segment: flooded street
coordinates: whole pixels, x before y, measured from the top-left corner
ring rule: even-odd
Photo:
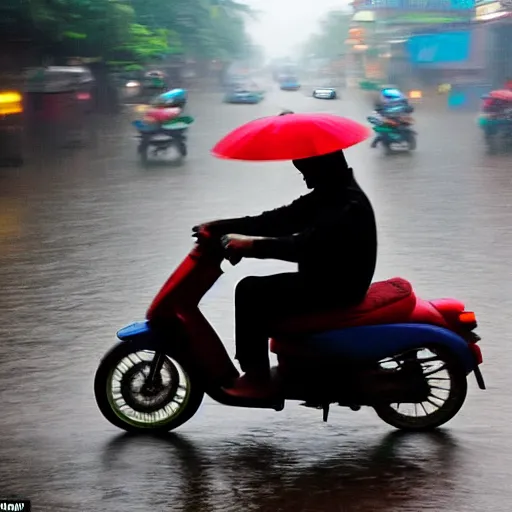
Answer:
[[[219,138],[242,122],[288,108],[298,111],[328,111],[364,121],[371,109],[354,93],[344,92],[340,101],[318,101],[299,93],[273,92],[258,106],[224,105],[218,93],[191,95],[190,108],[197,121],[190,130],[190,156],[182,167],[159,165],[144,170],[137,162],[136,143],[127,118],[105,120],[91,149],[58,152],[51,160],[34,158],[21,169],[0,169],[0,404],[0,497],[31,498],[33,511],[125,511],[394,512],[509,512],[512,492],[509,482],[512,469],[512,380],[508,314],[512,309],[512,199],[511,156],[487,156],[473,116],[417,108],[418,151],[414,154],[386,157],[367,142],[346,152],[357,178],[374,203],[379,227],[379,256],[376,281],[399,275],[413,282],[418,295],[427,298],[455,296],[477,313],[488,391],[480,392],[472,375],[466,406],[443,430],[431,435],[402,435],[380,421],[370,408],[355,412],[333,406],[328,424],[322,423],[321,412],[290,403],[282,413],[228,408],[207,399],[197,415],[165,440],[124,436],[101,416],[93,397],[93,376],[101,356],[114,344],[116,330],[133,321],[143,319],[147,306],[161,284],[192,246],[191,227],[200,222],[227,216],[250,214],[287,203],[305,191],[301,178],[290,163],[251,164],[215,160],[208,151]],[[243,275],[272,273],[291,267],[283,263],[250,261],[229,270],[205,298],[202,308],[233,355],[233,287]]]

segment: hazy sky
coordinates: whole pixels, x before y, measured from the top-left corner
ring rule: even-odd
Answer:
[[[340,9],[347,9],[349,0],[245,0],[245,2],[261,12],[258,22],[253,23],[250,28],[251,34],[254,38],[256,43],[265,47],[269,57],[277,56],[286,56],[312,33],[317,30],[318,22],[329,10]]]

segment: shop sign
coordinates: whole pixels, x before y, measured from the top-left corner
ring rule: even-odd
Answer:
[[[374,12],[372,11],[364,10],[356,13],[353,17],[351,21],[355,23],[359,23],[374,22],[376,21],[376,16]]]
[[[440,12],[453,11],[466,11],[474,9],[475,4],[475,0],[359,0],[356,7],[360,9],[377,10],[401,10],[417,12],[429,12],[436,11]]]
[[[475,0],[475,7],[477,8],[480,6],[484,6],[497,3],[500,3],[504,10],[512,10],[512,0]]]
[[[503,6],[502,2],[496,1],[493,2],[477,6],[475,10],[475,20],[487,20],[496,17],[505,12],[504,6]]]

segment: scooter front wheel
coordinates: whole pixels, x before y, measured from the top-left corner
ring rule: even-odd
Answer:
[[[105,355],[96,372],[94,387],[96,401],[101,412],[108,421],[117,427],[130,432],[161,433],[171,431],[185,423],[195,415],[203,400],[204,392],[199,383],[193,377],[186,364],[153,347],[134,342],[124,342],[115,346]]]

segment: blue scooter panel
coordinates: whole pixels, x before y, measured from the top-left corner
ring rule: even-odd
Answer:
[[[434,344],[445,346],[458,356],[463,363],[468,373],[474,370],[477,365],[474,357],[465,340],[456,334],[444,328],[425,324],[390,324],[385,325],[356,327],[319,333],[298,342],[305,350],[314,352],[319,355],[332,356],[355,360],[379,360],[422,345]]]
[[[144,337],[151,337],[152,333],[151,329],[147,320],[141,321],[130,324],[121,329],[117,332],[117,336],[120,340],[125,341],[131,340],[135,338]]]

